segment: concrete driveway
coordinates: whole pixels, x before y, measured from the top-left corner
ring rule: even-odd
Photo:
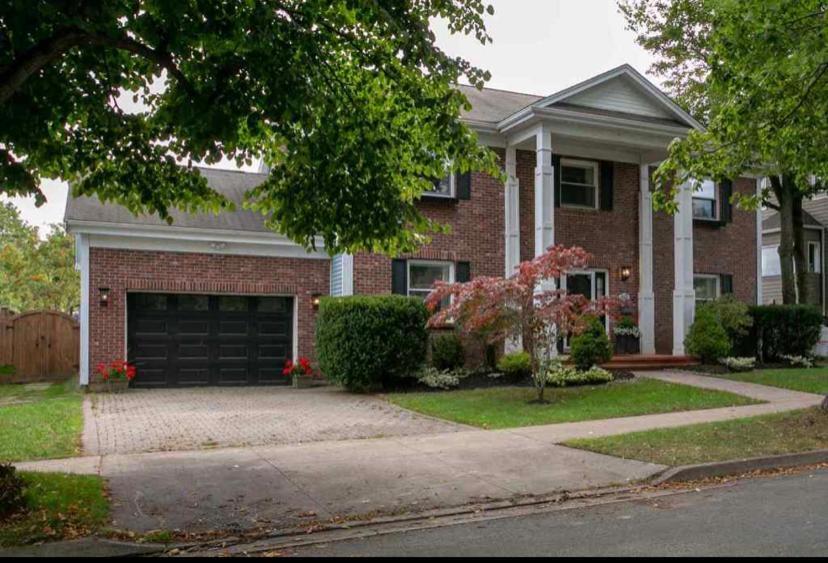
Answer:
[[[129,454],[147,452],[193,450],[218,447],[259,446],[274,446],[323,441],[437,434],[466,429],[459,425],[418,415],[391,405],[376,397],[352,394],[330,387],[307,389],[262,387],[131,390],[122,394],[98,394],[88,396],[85,403],[83,443],[85,455]]]

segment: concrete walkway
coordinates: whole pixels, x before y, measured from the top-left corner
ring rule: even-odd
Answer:
[[[107,477],[112,495],[114,526],[140,531],[159,529],[185,529],[189,531],[229,530],[278,527],[339,516],[370,515],[467,504],[482,501],[614,485],[643,479],[664,469],[660,466],[571,449],[556,444],[572,438],[604,436],[634,431],[745,417],[818,405],[820,396],[678,372],[647,372],[640,375],[666,381],[734,392],[770,402],[766,404],[491,431],[465,430],[434,435],[323,442],[309,444],[104,456],[17,464],[22,469],[100,474]]]

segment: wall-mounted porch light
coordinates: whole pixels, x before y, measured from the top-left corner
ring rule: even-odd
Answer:
[[[631,276],[631,267],[629,266],[622,266],[620,270],[620,279],[623,281],[627,281]]]
[[[321,294],[316,293],[311,295],[311,302],[314,310],[318,310],[320,304],[321,298]]]
[[[99,302],[101,307],[107,307],[110,299],[110,288],[106,287],[100,287],[99,290]]]

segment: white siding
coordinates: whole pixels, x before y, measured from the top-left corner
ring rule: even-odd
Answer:
[[[627,78],[623,77],[618,77],[567,98],[564,102],[589,107],[651,117],[672,119],[676,118]]]
[[[339,296],[343,295],[343,254],[338,254],[333,256],[331,260],[330,294],[333,296]]]

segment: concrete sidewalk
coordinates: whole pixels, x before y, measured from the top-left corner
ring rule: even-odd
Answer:
[[[730,391],[770,402],[756,405],[490,431],[467,430],[434,435],[323,442],[308,444],[105,456],[16,464],[22,469],[101,474],[108,479],[113,501],[114,526],[133,530],[176,529],[191,531],[268,529],[345,516],[364,516],[456,506],[483,501],[608,486],[640,480],[661,471],[665,467],[562,447],[556,444],[572,438],[604,436],[626,432],[745,417],[818,405],[822,396],[684,373],[659,372],[639,374],[667,381]]]

